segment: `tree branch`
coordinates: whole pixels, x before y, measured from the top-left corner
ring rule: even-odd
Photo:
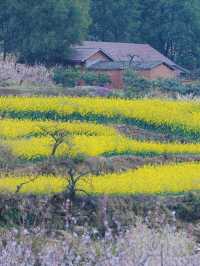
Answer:
[[[39,176],[37,176],[33,178],[25,182],[24,182],[17,186],[16,192],[14,193],[18,194],[22,188],[23,186],[35,181],[38,177]]]

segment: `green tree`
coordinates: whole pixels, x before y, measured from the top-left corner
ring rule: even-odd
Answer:
[[[46,63],[53,64],[67,61],[70,45],[80,42],[85,36],[89,21],[87,13],[88,7],[88,1],[84,1],[84,5],[81,0],[43,0],[42,2],[39,0],[31,1],[33,0],[23,0],[25,15],[23,19],[27,25],[23,35],[21,35],[21,41],[18,48],[21,60],[27,63]],[[29,9],[32,4],[31,10]]]
[[[17,38],[17,27],[15,9],[14,7],[16,4],[15,0],[2,0],[4,1],[0,1],[0,52],[4,54],[3,55],[4,59],[6,59],[7,54],[14,51],[15,47]]]
[[[200,4],[199,0],[117,0],[91,0],[91,15],[93,22],[90,28],[90,38],[92,39],[105,41],[136,42],[148,43],[165,55],[180,64],[184,66],[192,69],[200,66]]]
[[[14,52],[18,57],[21,62],[30,64],[39,63],[52,64],[65,62],[69,53],[69,47],[73,44],[81,42],[85,37],[89,23],[89,4],[88,0],[85,1],[77,0],[29,0],[12,1],[6,0],[3,7],[6,12],[6,17],[1,10],[0,20],[4,21],[10,30],[6,32],[1,39],[4,44],[8,40],[14,31],[17,39],[11,38],[14,42],[13,46],[7,52]]]
[[[138,32],[139,27],[140,23],[139,16],[139,10],[137,0],[101,0],[103,1],[95,0],[91,0],[91,12],[90,12],[93,22],[90,28],[90,34],[92,39],[104,41],[137,41],[139,35],[135,33]]]
[[[200,36],[200,5],[199,1],[195,0],[168,0],[170,1],[162,0],[142,0],[140,3],[141,25],[140,30],[140,39],[144,42],[150,43],[154,47],[167,56],[178,63],[190,68],[194,68],[199,64]]]

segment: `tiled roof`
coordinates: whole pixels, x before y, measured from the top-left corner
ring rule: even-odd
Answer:
[[[89,69],[98,70],[123,70],[129,67],[131,67],[137,70],[147,70],[152,69],[162,64],[164,64],[170,68],[174,70],[174,68],[168,64],[164,62],[160,61],[156,61],[140,62],[135,63],[131,65],[126,61],[116,61],[112,62],[98,62],[88,67]]]
[[[122,62],[113,61],[115,62],[98,62],[89,66],[88,69],[99,70],[117,70],[121,69],[121,70],[125,69],[127,64],[123,64]]]
[[[131,56],[135,56],[139,58],[144,61],[160,61],[165,62],[171,65],[175,65],[175,63],[160,53],[149,45],[147,44],[124,43],[110,42],[100,42],[90,41],[86,41],[80,46],[76,46],[74,47],[81,48],[92,48],[101,49],[103,50],[110,55],[116,61],[130,61]]]
[[[164,63],[171,67],[175,70],[179,70],[183,72],[189,72],[188,70],[183,68],[165,56],[149,45],[147,44],[126,43],[110,42],[108,42],[84,41],[81,45],[77,45],[72,48],[75,48],[80,53],[75,56],[75,58],[81,57],[79,58],[85,58],[85,53],[88,53],[94,51],[97,49],[96,51],[100,50],[102,51],[111,58],[115,61],[123,61],[130,62],[131,57],[135,56],[135,59],[141,62],[145,62],[147,68],[147,64],[151,64],[153,62],[159,62]],[[113,65],[113,67],[116,66],[117,65]]]
[[[172,69],[173,71],[174,69],[174,67],[166,62],[164,61],[163,61],[157,60],[159,61],[154,61],[142,62],[135,65],[136,69],[139,68],[137,69],[143,70],[147,70],[152,69],[162,64],[166,65],[167,67]]]
[[[100,48],[96,48],[82,47],[78,47],[74,49],[71,49],[71,54],[70,52],[69,60],[71,60],[75,62],[83,62],[89,58],[91,56],[95,54],[100,51],[101,52],[103,53],[112,60],[113,60],[111,56],[110,56],[106,53]]]

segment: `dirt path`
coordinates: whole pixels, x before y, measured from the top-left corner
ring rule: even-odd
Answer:
[[[189,142],[183,137],[177,139],[177,136],[175,136],[171,134],[160,133],[155,131],[144,129],[137,126],[133,126],[127,125],[123,124],[125,125],[116,125],[115,127],[120,133],[125,135],[128,137],[133,138],[139,140],[147,141],[151,141],[168,142],[175,141],[184,142],[182,143]]]

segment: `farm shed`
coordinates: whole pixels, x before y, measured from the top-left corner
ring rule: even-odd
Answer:
[[[169,59],[147,44],[122,43],[104,42],[86,41],[81,45],[72,47],[72,51],[68,61],[68,64],[72,66],[79,66],[83,69],[88,69],[96,72],[108,74],[112,82],[111,87],[119,89],[123,87],[123,73],[126,68],[131,67],[135,69],[140,75],[148,79],[167,78],[176,78],[187,73],[187,70],[178,65]]]
[[[123,74],[125,70],[129,67],[133,67],[136,71],[140,75],[148,79],[167,78],[174,78],[176,77],[176,73],[174,69],[170,66],[167,64],[163,62],[158,61],[156,62],[141,63],[133,66],[130,65],[125,62],[99,62],[92,65],[87,69],[95,71],[99,73],[103,73],[107,74],[110,78],[112,83],[111,82],[111,87],[118,89],[122,88],[123,86]]]

